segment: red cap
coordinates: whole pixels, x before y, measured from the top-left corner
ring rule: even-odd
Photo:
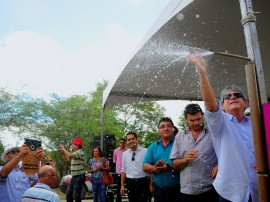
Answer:
[[[76,138],[73,140],[73,144],[80,145],[82,146],[83,144],[82,140],[80,138]]]

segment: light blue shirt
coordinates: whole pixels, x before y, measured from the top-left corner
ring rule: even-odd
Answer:
[[[22,202],[30,202],[41,201],[56,202],[60,202],[60,199],[57,193],[54,192],[47,184],[41,183],[37,183],[37,184],[26,191],[23,195]]]
[[[170,156],[174,141],[174,136],[166,147],[163,146],[161,139],[160,139],[156,142],[152,143],[149,147],[143,162],[143,164],[148,163],[152,165],[154,165],[160,160],[165,160],[168,164],[172,165],[172,160],[170,160]],[[172,187],[179,185],[179,174],[178,172],[168,171],[169,172],[158,173],[154,173],[154,181],[153,181],[156,186],[163,187],[167,188]]]
[[[218,100],[219,108],[217,112],[212,113],[206,110],[205,116],[207,121],[208,126],[211,132],[214,146],[218,160],[218,173],[213,184],[219,195],[228,200],[236,202],[247,202],[250,194],[251,194],[253,202],[259,201],[257,178],[254,168],[255,164],[254,150],[251,120],[246,117],[240,124],[235,117],[222,111],[221,103]]]
[[[6,178],[1,178],[0,176],[0,201],[7,202],[21,202],[22,196],[27,189],[30,188],[31,182],[32,181],[33,181],[37,182],[38,178],[37,174],[32,178],[28,177],[25,173],[21,171],[21,170],[22,165],[20,161],[18,169],[14,169],[10,172]],[[3,166],[0,166],[0,170],[2,170]]]

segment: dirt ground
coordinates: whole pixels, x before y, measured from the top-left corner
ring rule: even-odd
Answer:
[[[54,190],[57,194],[58,192],[58,194],[60,198],[60,200],[61,202],[65,202],[66,201],[65,196],[66,195],[62,192],[61,192],[59,188],[54,189]],[[87,202],[93,202],[93,200],[91,199],[85,199],[82,201]],[[88,196],[87,198],[89,198]]]

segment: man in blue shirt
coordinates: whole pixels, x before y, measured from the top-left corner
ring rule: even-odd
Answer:
[[[215,151],[218,159],[218,163],[219,171],[213,184],[216,190],[221,197],[221,201],[233,201],[246,202],[251,200],[255,202],[259,201],[257,177],[254,169],[255,163],[253,140],[252,131],[251,120],[245,116],[244,112],[248,105],[248,101],[241,88],[235,85],[226,86],[221,93],[220,101],[216,100],[214,94],[213,90],[207,75],[205,60],[198,54],[188,56],[187,59],[193,63],[199,71],[201,90],[202,97],[205,103],[206,111],[206,117],[207,123],[211,132]]]
[[[22,168],[22,162],[20,162],[20,159],[25,156],[28,152],[30,148],[26,145],[24,144],[20,147],[13,147],[6,150],[5,150],[1,156],[1,160],[6,163],[4,166],[0,166],[0,199],[1,201],[10,202],[21,202],[22,197],[23,193],[35,183],[36,183],[38,179],[36,173],[35,177],[29,177],[21,170]],[[39,159],[45,158],[45,154],[42,148],[37,148],[37,154]]]
[[[52,188],[56,188],[57,187],[59,182],[59,178],[55,169],[49,165],[45,165],[39,168],[38,178],[38,183],[34,186],[30,188],[24,193],[22,198],[22,202],[41,201],[60,202],[60,199],[57,193],[54,192]]]
[[[180,191],[179,182],[179,173],[174,171],[172,167],[172,162],[170,159],[170,155],[172,148],[174,140],[174,125],[171,119],[166,117],[167,118],[162,118],[159,122],[158,127],[159,133],[161,138],[156,142],[152,143],[149,147],[143,162],[143,171],[153,175],[154,191],[154,198],[155,202],[170,202],[179,201],[179,189]]]

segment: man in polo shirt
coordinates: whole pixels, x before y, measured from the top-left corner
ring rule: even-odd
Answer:
[[[38,179],[37,174],[33,177],[26,176],[25,172],[22,172],[22,162],[20,161],[28,152],[30,148],[24,144],[20,147],[13,147],[6,150],[1,154],[1,160],[6,163],[4,166],[0,166],[0,201],[11,202],[21,202],[22,196],[25,191],[36,183]],[[45,154],[42,148],[37,148],[37,155],[40,160],[44,158]]]
[[[22,198],[22,202],[41,201],[60,202],[60,199],[57,193],[55,193],[52,189],[57,187],[59,182],[59,179],[57,175],[56,171],[53,167],[48,165],[45,165],[39,168],[38,177],[38,183],[34,186],[29,189],[24,193]]]
[[[134,132],[128,132],[126,135],[126,139],[128,146],[129,144],[130,149],[129,149],[123,153],[122,161],[121,180],[121,188],[120,192],[123,196],[125,188],[125,180],[127,186],[129,202],[148,202],[149,194],[149,179],[148,174],[143,171],[142,168],[142,163],[144,158],[147,151],[147,149],[142,147],[138,145],[138,141],[137,134]]]
[[[72,178],[68,186],[66,194],[66,198],[67,202],[73,202],[73,197],[76,202],[81,202],[81,196],[82,188],[85,183],[85,157],[84,153],[82,149],[83,143],[81,139],[76,137],[73,141],[72,146],[74,152],[70,153],[72,152],[67,151],[63,145],[60,145],[60,150],[64,161],[69,161],[67,160],[71,159],[71,172]]]
[[[217,159],[213,145],[211,135],[209,130],[204,124],[204,114],[201,108],[198,104],[188,104],[185,108],[184,115],[188,125],[186,129],[181,131],[175,138],[173,146],[170,157],[173,161],[173,165],[175,169],[180,170],[180,202],[191,202],[204,201],[219,202],[219,196],[213,187],[212,184],[217,173]]]
[[[120,193],[121,185],[121,176],[122,162],[122,158],[123,152],[127,150],[126,143],[126,139],[122,138],[120,140],[120,146],[116,149],[114,150],[113,161],[116,165],[117,182],[117,195],[116,202],[121,202],[121,198],[122,198]]]
[[[173,202],[179,201],[179,173],[174,171],[172,167],[172,162],[170,159],[170,155],[174,140],[174,125],[171,119],[167,117],[160,119],[158,124],[158,128],[160,139],[156,142],[152,143],[149,147],[146,155],[143,162],[143,170],[149,174],[153,174],[154,192],[154,198],[155,202]]]

